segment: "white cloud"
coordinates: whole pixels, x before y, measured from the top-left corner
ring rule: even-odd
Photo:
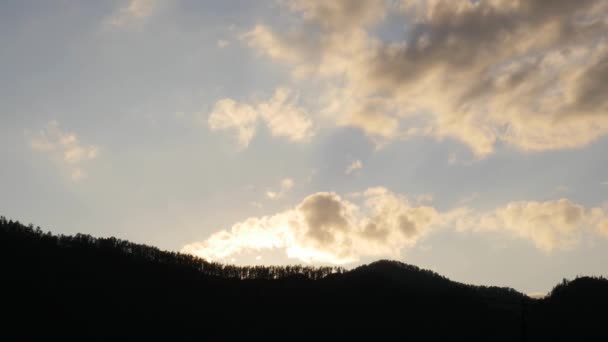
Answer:
[[[605,223],[608,217],[606,212],[600,208],[586,208],[567,199],[561,199],[552,201],[539,202],[533,201],[525,201],[511,202],[504,206],[489,212],[479,213],[469,209],[458,209],[451,214],[452,223],[461,231],[492,232],[504,233],[515,238],[529,240],[539,249],[547,253],[557,250],[567,250],[576,247],[585,235],[598,233],[603,231]]]
[[[230,42],[226,40],[220,39],[218,40],[217,41],[217,47],[221,49],[225,48],[230,45]]]
[[[266,193],[266,196],[271,199],[279,199],[286,195],[290,190],[294,187],[295,183],[292,178],[286,178],[280,181],[280,189],[277,191],[268,190]]]
[[[124,6],[120,7],[114,14],[107,19],[106,24],[113,27],[123,27],[135,22],[140,22],[144,19],[154,14],[158,9],[160,2],[159,0],[126,0]]]
[[[258,117],[258,112],[252,106],[245,104],[240,104],[229,98],[217,101],[211,113],[208,118],[208,124],[210,129],[214,131],[219,130],[236,130],[238,143],[240,148],[246,148],[255,134]]]
[[[598,231],[606,237],[608,238],[608,218],[604,220],[601,222],[598,228]]]
[[[363,163],[359,160],[354,160],[347,168],[346,167],[345,174],[349,175],[358,170],[362,169],[363,167]]]
[[[280,32],[260,23],[242,37],[247,44],[261,54],[289,65],[297,80],[313,80],[318,84],[324,84],[325,102],[321,112],[333,118],[335,125],[359,127],[371,137],[383,141],[422,135],[440,139],[451,138],[466,143],[479,158],[492,153],[499,141],[526,151],[540,151],[581,147],[608,133],[608,97],[602,95],[608,91],[606,87],[608,43],[605,33],[608,28],[608,3],[601,0],[572,1],[562,0],[547,2],[527,0],[510,1],[428,0],[404,0],[401,7],[409,32],[402,41],[387,42],[372,34],[371,27],[381,21],[387,9],[385,1],[358,2],[340,0],[329,2],[285,1],[286,7],[300,17],[301,23]]]
[[[51,121],[45,129],[30,137],[30,146],[34,151],[46,153],[52,156],[70,170],[71,178],[75,181],[83,180],[87,176],[85,171],[82,169],[82,165],[87,162],[96,159],[99,153],[99,147],[92,145],[82,145],[77,137],[74,133],[64,132],[59,128],[59,123],[55,121]]]
[[[240,148],[246,148],[255,134],[258,121],[264,121],[272,136],[285,138],[292,142],[307,142],[314,134],[314,127],[308,113],[303,109],[295,105],[296,97],[292,95],[291,91],[285,88],[278,88],[271,99],[253,105],[240,103],[228,98],[220,100],[216,103],[208,119],[208,124],[211,130],[236,130]]]
[[[207,240],[186,245],[181,252],[190,253],[211,260],[224,260],[238,254],[273,249],[283,250],[287,256],[305,262],[316,262],[342,264],[356,261],[363,256],[398,256],[402,248],[413,245],[427,234],[438,218],[438,212],[431,207],[411,205],[405,197],[392,193],[383,188],[371,188],[363,194],[364,204],[360,206],[345,200],[335,193],[320,192],[309,196],[294,208],[271,216],[253,217],[234,225],[231,229],[218,232],[210,236]]]
[[[223,261],[240,254],[255,253],[266,250],[281,250],[290,258],[305,262],[344,264],[355,262],[364,257],[384,257],[399,258],[402,252],[414,246],[432,232],[450,229],[460,232],[501,234],[508,238],[527,240],[544,253],[575,248],[587,236],[608,235],[608,213],[603,208],[587,208],[566,199],[545,202],[525,201],[512,202],[490,211],[479,211],[464,207],[441,212],[431,206],[414,201],[381,187],[376,187],[351,196],[357,203],[345,199],[335,193],[321,192],[310,195],[294,208],[270,216],[252,217],[235,224],[232,228],[214,233],[206,240],[185,245],[182,251],[212,260]]]
[[[260,116],[266,124],[273,136],[278,137],[283,137],[293,142],[306,142],[314,134],[313,129],[313,124],[309,117],[309,115],[304,109],[297,107],[294,103],[296,99],[292,96],[292,92],[285,88],[278,88],[275,92],[273,98],[269,101],[258,104],[258,109]]]

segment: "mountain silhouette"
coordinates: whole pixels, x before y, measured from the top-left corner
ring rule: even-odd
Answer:
[[[16,336],[18,340],[107,341],[124,340],[151,341],[297,340],[441,341],[607,341],[606,312],[608,301],[608,279],[584,277],[559,283],[546,298],[534,299],[509,288],[467,285],[453,281],[434,272],[396,261],[382,260],[347,271],[337,267],[281,266],[262,266],[240,267],[207,262],[199,258],[113,238],[95,238],[88,235],[59,236],[0,217],[0,262],[3,292],[2,307],[5,314],[2,333],[5,337]]]

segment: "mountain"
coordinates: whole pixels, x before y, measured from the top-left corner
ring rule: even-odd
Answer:
[[[545,299],[533,299],[512,289],[469,285],[452,281],[431,271],[394,261],[382,260],[347,271],[341,268],[295,266],[273,267],[240,267],[206,262],[198,258],[113,238],[95,238],[87,235],[57,236],[1,217],[0,222],[0,266],[3,292],[2,307],[5,314],[0,334],[23,340],[70,340],[87,341],[142,340],[198,341],[213,340],[269,340],[478,341],[608,341],[608,332],[605,328],[605,314],[608,302],[608,279],[584,277],[558,284]]]

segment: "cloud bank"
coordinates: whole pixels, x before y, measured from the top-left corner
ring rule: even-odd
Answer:
[[[284,250],[287,256],[304,262],[312,262],[342,264],[353,262],[364,256],[398,255],[401,248],[414,245],[418,240],[427,234],[439,217],[435,209],[424,206],[413,206],[405,197],[394,194],[383,188],[368,189],[363,195],[364,202],[361,207],[333,193],[325,192],[316,193],[307,197],[295,208],[270,216],[254,217],[238,223],[229,230],[217,232],[204,241],[190,244],[183,248],[181,252],[190,253],[211,260],[222,260],[242,253],[273,249]]]
[[[608,223],[608,213],[601,208],[586,208],[567,199],[541,202],[531,201],[522,201],[510,202],[505,206],[488,213],[476,213],[469,209],[455,211],[460,212],[455,218],[454,224],[459,231],[490,232],[501,232],[516,238],[529,240],[539,249],[547,253],[557,250],[567,250],[576,247],[586,235],[602,233]]]
[[[608,38],[608,3],[602,0],[559,0],[553,1],[531,0],[404,0],[397,5],[386,1],[313,1],[294,0],[279,2],[299,20],[291,29],[279,31],[261,23],[242,36],[243,41],[260,54],[290,67],[295,80],[319,82],[324,85],[318,112],[333,119],[334,125],[359,127],[376,141],[388,141],[416,136],[457,139],[468,146],[480,158],[493,152],[497,144],[507,144],[525,151],[540,151],[581,147],[608,133]],[[383,40],[374,29],[382,25],[389,12],[398,14],[405,28],[402,38],[394,41]]]
[[[288,257],[304,262],[343,264],[355,262],[364,257],[386,257],[399,258],[402,252],[415,246],[421,240],[436,231],[448,229],[463,233],[503,234],[512,238],[528,241],[542,252],[550,253],[556,250],[567,250],[576,247],[585,236],[608,235],[608,214],[603,208],[587,208],[566,199],[545,202],[525,201],[512,202],[488,212],[481,212],[464,207],[442,212],[433,207],[410,201],[406,196],[393,193],[382,187],[368,189],[354,197],[361,203],[354,203],[334,193],[322,192],[310,195],[294,208],[269,216],[249,218],[232,226],[230,230],[224,230],[214,233],[205,241],[189,244],[183,247],[182,252],[193,254],[209,260],[222,261],[240,254],[271,250],[283,250]]]

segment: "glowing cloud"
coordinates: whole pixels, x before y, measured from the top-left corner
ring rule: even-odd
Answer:
[[[216,103],[214,108],[208,119],[209,128],[214,131],[219,130],[236,130],[238,143],[240,148],[246,148],[255,134],[258,116],[257,111],[249,105],[244,104],[240,104],[231,99],[222,99]]]
[[[455,225],[460,231],[493,232],[503,232],[513,237],[531,241],[539,249],[548,253],[554,250],[564,250],[571,249],[577,246],[586,234],[594,234],[602,231],[606,223],[607,214],[602,208],[586,208],[567,199],[543,202],[527,201],[510,202],[505,206],[486,213],[476,213],[470,210],[457,209]]]
[[[271,99],[254,105],[238,103],[231,99],[227,98],[218,101],[209,115],[208,122],[209,128],[214,131],[219,130],[236,130],[240,148],[246,148],[256,133],[256,127],[259,120],[264,122],[273,136],[285,138],[292,142],[306,142],[314,135],[313,124],[305,110],[296,106],[291,91],[285,88],[278,88]]]
[[[381,1],[358,2],[339,0],[335,1],[286,1],[286,8],[300,18],[301,23],[290,30],[278,32],[260,23],[241,38],[261,54],[290,66],[296,80],[311,79],[325,87],[320,97],[325,99],[321,113],[333,118],[335,125],[359,127],[376,140],[384,141],[420,135],[456,139],[469,146],[479,158],[492,153],[497,143],[502,142],[528,152],[581,147],[608,133],[608,100],[607,65],[608,43],[605,33],[608,29],[608,3],[601,0],[572,1],[560,0],[547,2],[527,0],[506,1],[434,0],[404,0],[399,7],[409,34],[402,41],[386,42],[371,34],[370,28],[383,19],[389,2]]]
[[[537,248],[546,253],[574,248],[578,245],[584,236],[608,235],[608,216],[605,210],[598,208],[587,208],[566,199],[542,202],[526,201],[512,202],[488,212],[479,212],[465,207],[457,208],[442,213],[433,207],[410,201],[404,196],[393,193],[379,186],[354,195],[353,199],[360,200],[358,204],[344,199],[335,193],[321,192],[310,195],[294,208],[271,216],[249,218],[232,226],[231,230],[224,230],[213,234],[205,241],[189,244],[183,247],[182,252],[196,255],[206,259],[219,261],[226,260],[243,253],[256,253],[263,250],[282,250],[290,258],[305,262],[342,264],[355,262],[364,257],[386,257],[399,258],[403,251],[413,247],[422,239],[434,231],[441,229],[453,229],[458,232],[489,233],[501,234],[529,241]]]
[[[93,145],[85,146],[80,143],[77,136],[73,133],[65,132],[61,131],[58,122],[52,120],[45,129],[30,137],[30,146],[34,151],[47,153],[63,163],[67,167],[71,170],[71,178],[75,181],[79,181],[86,178],[86,173],[82,168],[82,164],[88,161],[98,158],[99,148]]]
[[[359,160],[355,160],[349,165],[345,171],[345,174],[349,175],[358,170],[362,169],[363,167],[363,163]]]
[[[280,187],[279,191],[273,191],[269,190],[266,192],[266,196],[271,199],[277,199],[281,198],[285,195],[294,187],[295,183],[291,178],[284,178],[280,183]]]
[[[438,214],[434,208],[423,206],[412,206],[405,197],[394,194],[383,188],[368,189],[363,195],[364,202],[362,207],[343,199],[335,193],[320,192],[307,197],[295,208],[270,216],[251,218],[236,224],[230,230],[220,231],[210,236],[207,240],[186,245],[181,251],[212,260],[222,260],[244,252],[254,252],[267,249],[277,249],[284,250],[287,256],[305,262],[315,262],[341,264],[353,262],[364,256],[380,256],[385,255],[398,256],[403,247],[412,246],[420,239],[426,235],[438,218]]]
[[[142,20],[150,16],[155,13],[159,4],[159,0],[128,0],[125,6],[122,7],[106,20],[106,24],[117,28],[125,26],[133,22]]]
[[[226,40],[220,39],[218,39],[216,45],[217,43],[217,47],[221,49],[228,47],[230,44],[230,42]]]

